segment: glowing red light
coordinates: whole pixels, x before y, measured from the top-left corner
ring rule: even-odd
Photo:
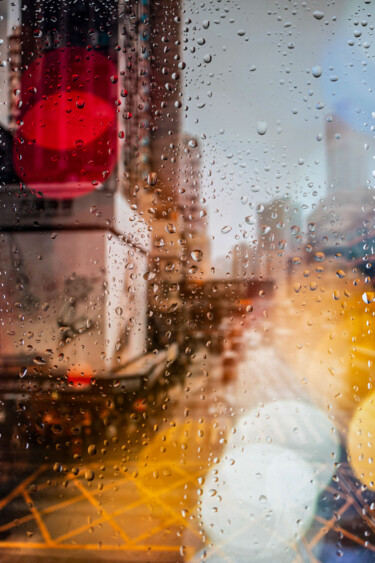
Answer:
[[[112,126],[116,117],[112,106],[101,98],[89,92],[81,93],[74,91],[69,93],[53,94],[39,104],[37,104],[25,114],[22,125],[18,134],[23,137],[25,141],[34,143],[43,148],[55,150],[68,150],[86,145],[100,137],[105,132],[107,128]],[[65,119],[61,118],[65,111]]]
[[[68,384],[74,387],[84,388],[89,386],[92,382],[93,377],[92,376],[92,371],[90,366],[85,365],[82,367],[73,367],[68,370],[67,375]]]
[[[45,53],[42,58],[35,61],[23,73],[21,91],[22,102],[21,111],[21,124],[16,134],[14,146],[14,165],[19,176],[30,187],[41,191],[45,196],[61,199],[80,196],[94,189],[106,179],[115,166],[117,147],[117,131],[116,114],[117,87],[113,80],[115,65],[100,53],[79,48],[64,48]]]

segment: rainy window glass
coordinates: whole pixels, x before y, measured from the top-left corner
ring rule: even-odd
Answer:
[[[375,244],[374,43],[375,3],[369,0],[1,0],[0,5],[0,562],[11,562],[266,563],[373,563],[375,559]]]

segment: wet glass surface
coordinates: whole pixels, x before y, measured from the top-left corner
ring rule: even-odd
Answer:
[[[18,0],[0,5],[0,561],[81,561],[253,563],[369,563],[375,561],[374,408],[374,210],[373,5],[371,1],[314,2],[131,0]]]

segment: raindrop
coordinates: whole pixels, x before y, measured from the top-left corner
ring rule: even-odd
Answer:
[[[47,364],[46,360],[41,357],[42,356],[36,356],[33,361],[35,365],[43,366]]]
[[[157,182],[157,176],[156,172],[150,172],[147,177],[147,183],[152,186],[154,186]]]
[[[258,121],[257,124],[257,132],[259,135],[263,135],[266,133],[267,129],[267,122],[263,121]]]
[[[232,229],[232,227],[227,225],[225,226],[221,229],[221,231],[224,235],[225,234],[229,233]]]
[[[212,61],[212,56],[209,54],[205,54],[203,57],[203,61],[208,64],[209,63]]]
[[[314,258],[316,261],[321,262],[325,260],[325,254],[323,252],[319,251],[315,253]]]
[[[298,225],[294,225],[291,227],[291,231],[292,235],[298,235],[300,232],[300,227],[296,226]]]
[[[84,475],[86,480],[89,481],[90,481],[94,480],[95,476],[95,475],[93,470],[86,470]]]
[[[174,224],[170,223],[168,223],[167,225],[166,223],[165,229],[167,233],[172,234],[176,232],[176,228]]]
[[[313,15],[315,19],[320,20],[324,17],[324,12],[317,10],[313,12]]]
[[[88,451],[89,455],[95,455],[97,451],[96,446],[95,444],[91,444],[90,446],[89,444]]]
[[[123,313],[123,309],[120,307],[116,307],[115,311],[118,316],[121,316]]]
[[[317,78],[321,76],[322,72],[322,70],[321,66],[317,65],[316,65],[312,67],[312,72],[313,76]]]
[[[194,261],[199,262],[201,261],[203,257],[203,253],[201,250],[197,249],[191,252],[191,257],[192,257]]]
[[[375,295],[373,292],[364,292],[362,295],[362,300],[367,304],[369,304],[374,301]]]

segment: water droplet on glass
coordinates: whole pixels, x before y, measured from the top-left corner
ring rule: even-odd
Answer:
[[[313,12],[313,15],[315,19],[320,20],[324,17],[324,12],[317,10]]]
[[[167,233],[172,234],[176,232],[176,228],[174,224],[170,223],[167,223],[165,227],[166,232],[169,232]]]
[[[157,176],[156,172],[150,172],[147,177],[147,183],[152,186],[154,186],[157,182]]]
[[[194,261],[199,262],[201,261],[203,257],[203,253],[201,250],[197,249],[191,252],[191,257],[192,257]]]
[[[271,227],[267,225],[261,225],[260,228],[260,233],[261,235],[265,235],[269,233],[271,231]]]
[[[86,470],[84,475],[86,480],[89,481],[90,481],[94,480],[95,476],[95,475],[93,470]]]
[[[362,300],[367,304],[369,304],[374,301],[375,295],[375,293],[371,292],[364,292],[362,295]]]
[[[317,78],[321,76],[322,72],[322,70],[321,66],[317,65],[312,67],[312,72],[313,76]]]
[[[35,365],[43,366],[47,364],[46,360],[40,356],[36,356],[33,361]]]
[[[325,254],[323,252],[319,251],[314,254],[314,259],[319,262],[321,262],[325,260]]]
[[[258,121],[257,124],[257,132],[259,135],[263,135],[266,133],[267,129],[267,122],[263,121]]]
[[[228,226],[224,226],[221,230],[222,233],[225,234],[229,233],[232,229],[232,227],[227,225]]]

